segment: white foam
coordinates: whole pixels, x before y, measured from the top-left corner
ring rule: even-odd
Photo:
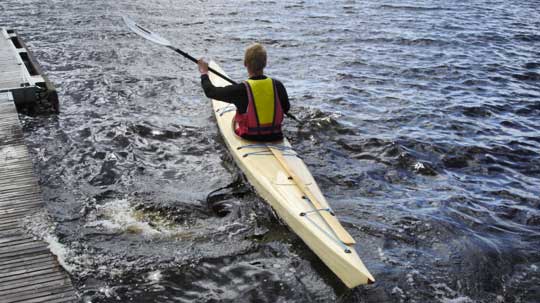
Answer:
[[[156,283],[162,280],[163,276],[161,272],[162,271],[156,270],[158,271],[153,271],[148,273],[147,279],[148,281]]]
[[[457,293],[445,284],[443,283],[438,283],[436,284],[432,284],[431,287],[432,287],[436,290],[434,290],[435,294],[442,296],[447,295],[455,296],[456,294]]]
[[[230,228],[237,225],[239,226],[243,226],[244,225],[238,222],[232,222],[229,224],[221,225],[218,227],[217,228],[218,231],[223,232],[224,232]]]
[[[394,286],[394,288],[392,288],[391,293],[395,295],[399,295],[403,300],[405,297],[405,295],[403,290],[397,286]]]
[[[443,283],[435,283],[437,284],[432,284],[431,287],[434,288],[434,293],[439,297],[439,301],[443,303],[471,303],[476,302],[470,298],[466,296],[460,296],[457,291],[454,290],[450,288],[447,284]]]
[[[386,259],[385,253],[383,251],[381,247],[378,247],[377,249],[379,256],[382,261],[385,261]]]
[[[104,294],[107,298],[110,298],[112,293],[112,291],[110,287],[106,286],[107,287],[103,287],[99,288],[99,291]]]
[[[151,130],[151,134],[154,136],[157,136],[165,134],[161,131],[159,130]]]
[[[111,287],[107,285],[106,286],[99,288],[99,291],[104,294],[107,298],[112,298],[110,297],[116,296],[117,299],[120,299],[117,295],[114,289],[114,288]]]
[[[61,243],[54,233],[55,225],[48,220],[48,216],[46,212],[42,211],[24,219],[24,226],[36,237],[48,243],[48,247],[52,254],[56,256],[59,264],[68,272],[72,273],[77,269],[67,261],[71,259],[72,254],[68,247]]]
[[[148,223],[136,218],[135,213],[132,209],[128,199],[117,199],[102,205],[96,206],[96,217],[100,219],[85,224],[85,227],[93,227],[102,230],[125,233],[127,232],[140,234],[144,236],[151,237],[166,235],[174,232],[174,230],[159,230],[153,227]]]
[[[439,301],[441,302],[444,303],[471,303],[476,302],[468,297],[464,296],[463,297],[451,298],[443,298]]]
[[[232,237],[242,233],[243,232],[249,230],[249,227],[247,226],[242,228],[237,230],[238,231],[233,231],[228,234],[228,238],[231,239]]]
[[[127,199],[116,199],[102,205],[98,205],[93,213],[87,216],[94,219],[85,224],[85,227],[89,227],[104,231],[115,233],[128,233],[141,235],[147,238],[175,238],[179,239],[184,238],[193,238],[194,230],[197,230],[198,226],[191,226],[187,229],[185,226],[173,224],[168,220],[159,216],[148,216],[142,211],[138,211],[133,209],[130,203]]]
[[[72,273],[76,270],[75,266],[69,264],[68,261],[70,258],[71,252],[65,245],[61,244],[56,236],[51,234],[47,234],[43,239],[45,241],[49,244],[48,247],[53,254],[57,257],[59,263],[67,272]]]

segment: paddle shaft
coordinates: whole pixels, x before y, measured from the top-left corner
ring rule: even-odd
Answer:
[[[168,46],[168,47],[176,52],[181,55],[193,62],[197,64],[198,62],[198,60],[194,58],[194,57],[183,51],[178,48],[176,48],[172,46]],[[220,77],[225,80],[231,83],[232,84],[238,84],[233,80],[231,79],[217,71],[210,67],[207,69]]]

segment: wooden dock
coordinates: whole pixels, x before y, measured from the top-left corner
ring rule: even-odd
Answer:
[[[14,101],[14,94],[21,93],[21,81],[26,81],[20,76],[25,74],[24,64],[16,60],[16,55],[12,49],[6,49],[11,46],[5,40],[0,42],[0,222],[0,303],[25,302],[48,302],[52,303],[63,302],[77,302],[78,298],[74,290],[70,279],[66,272],[59,266],[57,259],[49,250],[47,243],[33,238],[22,226],[22,218],[42,209],[43,203],[41,192],[33,171],[27,148],[24,143],[22,131]],[[0,40],[4,39],[4,35],[0,35]],[[10,87],[14,87],[14,91],[10,91]]]
[[[41,209],[43,205],[40,189],[33,173],[32,163],[29,157],[27,148],[23,141],[22,131],[15,106],[10,93],[0,93],[0,302],[4,303],[17,302],[76,302],[77,298],[68,276],[59,265],[54,255],[50,252],[47,244],[42,241],[33,239],[24,229],[21,225],[21,219]]]
[[[0,28],[0,92],[10,91],[17,106],[34,107],[45,102],[57,113],[59,112],[59,105],[57,92],[53,84],[44,73],[40,65],[24,42],[19,36],[15,30],[9,30],[4,28]]]

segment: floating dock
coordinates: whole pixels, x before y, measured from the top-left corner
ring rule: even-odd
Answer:
[[[30,59],[30,54],[22,44],[15,45],[14,34],[2,29],[0,36],[0,303],[27,302],[48,302],[52,303],[67,302],[77,302],[78,298],[73,288],[70,278],[58,263],[57,258],[50,252],[47,243],[33,238],[23,227],[22,219],[42,209],[44,204],[39,186],[33,172],[32,163],[25,144],[16,106],[16,103],[28,104],[36,101],[42,93],[48,91],[46,79],[36,71],[29,71],[28,65],[32,59],[25,63],[25,52]],[[57,101],[56,93],[49,95]]]
[[[41,102],[46,101],[55,112],[59,112],[59,104],[56,89],[43,72],[42,68],[33,56],[23,41],[14,30],[8,30],[0,27],[0,92],[12,92],[14,101],[17,106],[34,106]]]

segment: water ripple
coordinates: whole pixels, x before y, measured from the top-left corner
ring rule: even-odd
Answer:
[[[50,242],[71,274],[83,301],[102,302],[256,302],[536,302],[540,294],[540,190],[540,61],[539,13],[536,2],[479,1],[323,1],[261,2],[217,1],[180,4],[162,0],[140,1],[2,1],[0,22],[20,31],[59,90],[62,113],[57,116],[21,117],[50,217],[36,218],[29,228]],[[343,222],[358,243],[357,249],[378,283],[348,291],[296,236],[281,225],[267,205],[243,183],[240,189],[222,195],[228,215],[217,217],[205,204],[207,193],[238,179],[238,172],[219,136],[208,101],[202,95],[195,66],[170,51],[132,35],[118,17],[125,12],[195,56],[216,58],[234,79],[243,79],[242,51],[252,40],[264,43],[270,52],[268,73],[286,83],[294,112],[304,123],[286,123],[286,134],[305,160]]]

